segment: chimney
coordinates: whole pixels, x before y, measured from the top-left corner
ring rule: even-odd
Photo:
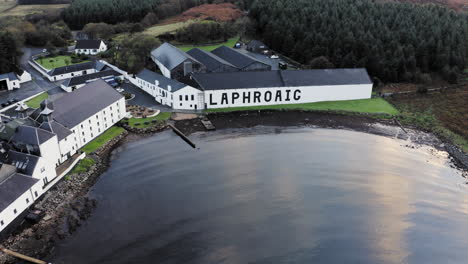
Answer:
[[[156,80],[155,81],[156,86],[160,87],[159,86],[159,82],[160,81]]]
[[[172,88],[171,85],[168,85],[167,87],[169,92],[172,92]]]

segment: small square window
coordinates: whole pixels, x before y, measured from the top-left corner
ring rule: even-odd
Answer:
[[[4,221],[2,219],[0,222],[1,227],[2,226],[4,225]]]
[[[38,198],[38,194],[37,191],[34,192],[36,198],[37,196]]]
[[[29,200],[30,199],[26,198],[26,203],[29,204]]]
[[[14,214],[17,214],[17,210],[15,209],[13,210]]]

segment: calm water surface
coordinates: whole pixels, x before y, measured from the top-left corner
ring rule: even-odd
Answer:
[[[385,137],[343,130],[257,128],[251,130],[223,131],[212,134],[197,134],[191,136],[200,149],[194,150],[170,132],[125,145],[116,152],[110,169],[102,176],[89,194],[98,200],[98,207],[86,223],[71,237],[58,246],[53,262],[70,264],[171,263],[422,263],[468,263],[468,187],[458,171],[450,167],[445,153],[436,151],[429,147],[407,148],[408,142]]]

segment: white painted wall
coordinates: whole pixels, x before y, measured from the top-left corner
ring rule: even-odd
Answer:
[[[188,110],[197,110],[204,109],[204,99],[203,101],[204,94],[203,92],[197,89],[190,86],[187,86],[175,92],[174,93],[173,108],[175,109]]]
[[[345,100],[366,99],[371,98],[372,88],[372,84],[364,84],[362,85],[348,85],[326,86],[296,87],[257,88],[245,89],[217,90],[213,90],[205,91],[205,101],[208,109],[217,108],[237,107],[263,105],[294,104],[307,103],[325,101],[338,101]],[[246,99],[245,103],[243,96],[247,97],[250,93],[250,101]],[[259,100],[255,100],[255,95],[260,95]]]
[[[153,57],[153,61],[156,63],[160,70],[163,75],[164,76],[168,78],[171,78],[171,73],[169,69],[168,69],[160,62]]]
[[[52,82],[62,80],[69,79],[73,77],[90,74],[93,73],[97,72],[96,69],[92,68],[81,71],[79,71],[68,73],[65,74],[52,76],[46,75],[44,76],[47,78]]]
[[[2,81],[6,80],[7,86],[7,90],[9,91],[15,89],[20,88],[20,82],[17,80],[11,80],[8,78],[2,78],[4,79],[0,79],[0,81]]]
[[[29,72],[25,71],[22,72],[24,73],[20,76],[18,76],[18,77],[20,81],[20,83],[23,83],[28,82],[32,80],[31,74]]]

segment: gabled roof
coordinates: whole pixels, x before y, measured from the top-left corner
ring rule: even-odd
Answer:
[[[0,74],[0,80],[5,79],[9,79],[10,81],[17,80],[18,80],[17,75],[15,73],[11,72],[10,73]]]
[[[212,51],[213,54],[219,57],[235,66],[240,69],[242,69],[254,63],[259,63],[264,64],[268,66],[270,65],[268,65],[260,61],[259,61],[248,55],[240,52],[232,48],[226,47],[227,46],[222,46]]]
[[[99,49],[99,48],[101,44],[102,40],[77,40],[76,44],[75,49]]]
[[[8,153],[8,162],[12,165],[16,167],[18,171],[24,174],[32,176],[33,173],[39,160],[39,157],[37,156],[24,153],[11,150]]]
[[[57,99],[53,102],[54,106],[54,112],[51,114],[53,119],[66,127],[71,129],[82,122],[108,106],[123,98],[123,96],[103,80],[99,79],[89,83],[81,88],[66,94]]]
[[[196,73],[192,75],[194,79],[202,89],[207,90],[235,89],[246,88],[288,87],[309,86],[313,86],[367,84],[373,84],[364,68],[358,69],[335,69],[301,70],[273,71],[236,72],[214,73]]]
[[[49,121],[51,122],[43,122],[40,126],[40,128],[48,131],[53,133],[57,135],[59,141],[60,141],[65,138],[71,134],[73,132],[59,123],[54,121]]]
[[[175,68],[188,59],[193,61],[198,62],[195,58],[166,42],[156,49],[154,49],[151,53],[152,58],[155,59],[165,66],[167,69],[171,70]]]
[[[87,83],[88,81],[106,77],[115,76],[119,76],[123,75],[119,73],[114,70],[106,70],[104,71],[98,72],[90,74],[78,76],[68,79],[63,83],[64,86],[69,87],[73,86]]]
[[[221,58],[211,53],[198,48],[194,48],[187,52],[187,53],[196,59],[204,65],[205,65],[208,71],[214,71],[223,66],[233,67],[232,68],[237,70],[236,66],[235,66]]]
[[[92,61],[90,62],[88,62],[76,64],[60,67],[53,69],[49,72],[49,75],[54,76],[69,73],[80,71],[88,70],[93,69],[95,68],[96,62]]]
[[[14,173],[8,178],[2,182],[0,182],[0,212],[7,208],[10,204],[16,200],[35,184],[40,180],[18,173]]]
[[[169,90],[168,89],[169,84],[171,87],[171,92],[174,92],[188,86],[185,84],[172,79],[167,78],[164,76],[160,74],[154,72],[147,69],[143,69],[141,72],[136,75],[136,77],[152,84],[155,84],[155,80],[159,82],[159,87],[165,90]]]
[[[23,125],[22,125],[17,128],[17,129],[13,138],[14,141],[20,142],[31,145],[36,145],[38,146],[55,136],[56,135],[52,133],[43,129],[35,127]]]

